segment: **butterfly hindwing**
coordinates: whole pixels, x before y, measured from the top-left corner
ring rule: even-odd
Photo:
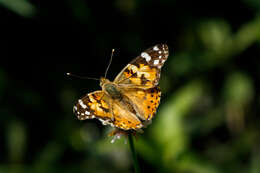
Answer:
[[[155,114],[159,105],[161,96],[161,92],[158,86],[153,88],[152,88],[144,90],[145,89],[130,89],[125,92],[124,92],[126,97],[127,96],[131,101],[131,102],[137,110],[138,114],[137,114],[142,120],[147,121],[151,120]]]
[[[128,109],[127,104],[129,103],[124,104],[123,102],[119,101],[115,101],[113,104],[113,109],[112,107],[114,118],[114,120],[113,125],[121,129],[128,130],[132,129],[136,130],[142,128],[142,123],[134,113]],[[131,106],[130,104],[129,106]]]
[[[133,88],[151,88],[157,85],[159,81],[161,68],[166,60],[167,60],[169,54],[167,45],[163,44],[158,44],[153,47],[148,49],[145,51],[141,53],[141,55],[136,58],[127,65],[119,74],[115,79],[113,82],[118,83],[119,86]]]

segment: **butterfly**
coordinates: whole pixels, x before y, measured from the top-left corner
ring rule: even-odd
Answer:
[[[100,85],[102,90],[95,91],[84,96],[78,100],[73,108],[73,111],[79,120],[91,119],[95,118],[100,120],[105,125],[110,125],[122,130],[137,130],[147,126],[151,121],[155,114],[160,103],[161,93],[158,83],[160,78],[161,69],[167,59],[169,54],[168,47],[166,44],[158,44],[141,53],[141,54],[130,62],[116,77],[113,82],[103,77],[100,80]]]

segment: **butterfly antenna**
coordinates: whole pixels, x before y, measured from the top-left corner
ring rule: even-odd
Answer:
[[[68,76],[70,76],[82,79],[87,79],[98,80],[99,82],[100,79],[90,77],[80,76],[74,74],[68,73],[65,74]]]
[[[105,79],[107,74],[107,73],[112,62],[112,60],[115,49],[112,49],[110,60],[105,72]]]

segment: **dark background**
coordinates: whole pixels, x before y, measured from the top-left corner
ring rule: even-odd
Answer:
[[[256,0],[207,1],[135,0],[92,1],[80,0],[49,1],[45,0],[31,1],[25,0],[1,0],[0,5],[0,55],[1,59],[0,72],[0,172],[111,172],[134,172],[129,147],[124,138],[112,144],[107,136],[111,128],[102,126],[98,120],[78,121],[72,112],[73,103],[82,95],[100,89],[98,80],[83,80],[66,76],[66,72],[97,78],[103,76],[109,61],[112,48],[116,49],[111,67],[107,76],[111,81],[129,61],[144,50],[158,43],[166,43],[170,50],[170,55],[162,71],[160,86],[163,92],[161,104],[152,124],[139,135],[136,142],[139,163],[143,172],[214,173],[230,172],[245,173],[260,173],[259,128],[259,114],[260,100],[259,95],[260,61],[259,57],[260,25],[260,2]]]

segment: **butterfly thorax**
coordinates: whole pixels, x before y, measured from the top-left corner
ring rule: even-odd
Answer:
[[[101,78],[100,84],[102,88],[103,92],[104,91],[110,96],[114,99],[118,99],[121,100],[122,98],[121,92],[120,91],[115,83],[111,82],[107,79],[103,78]]]

